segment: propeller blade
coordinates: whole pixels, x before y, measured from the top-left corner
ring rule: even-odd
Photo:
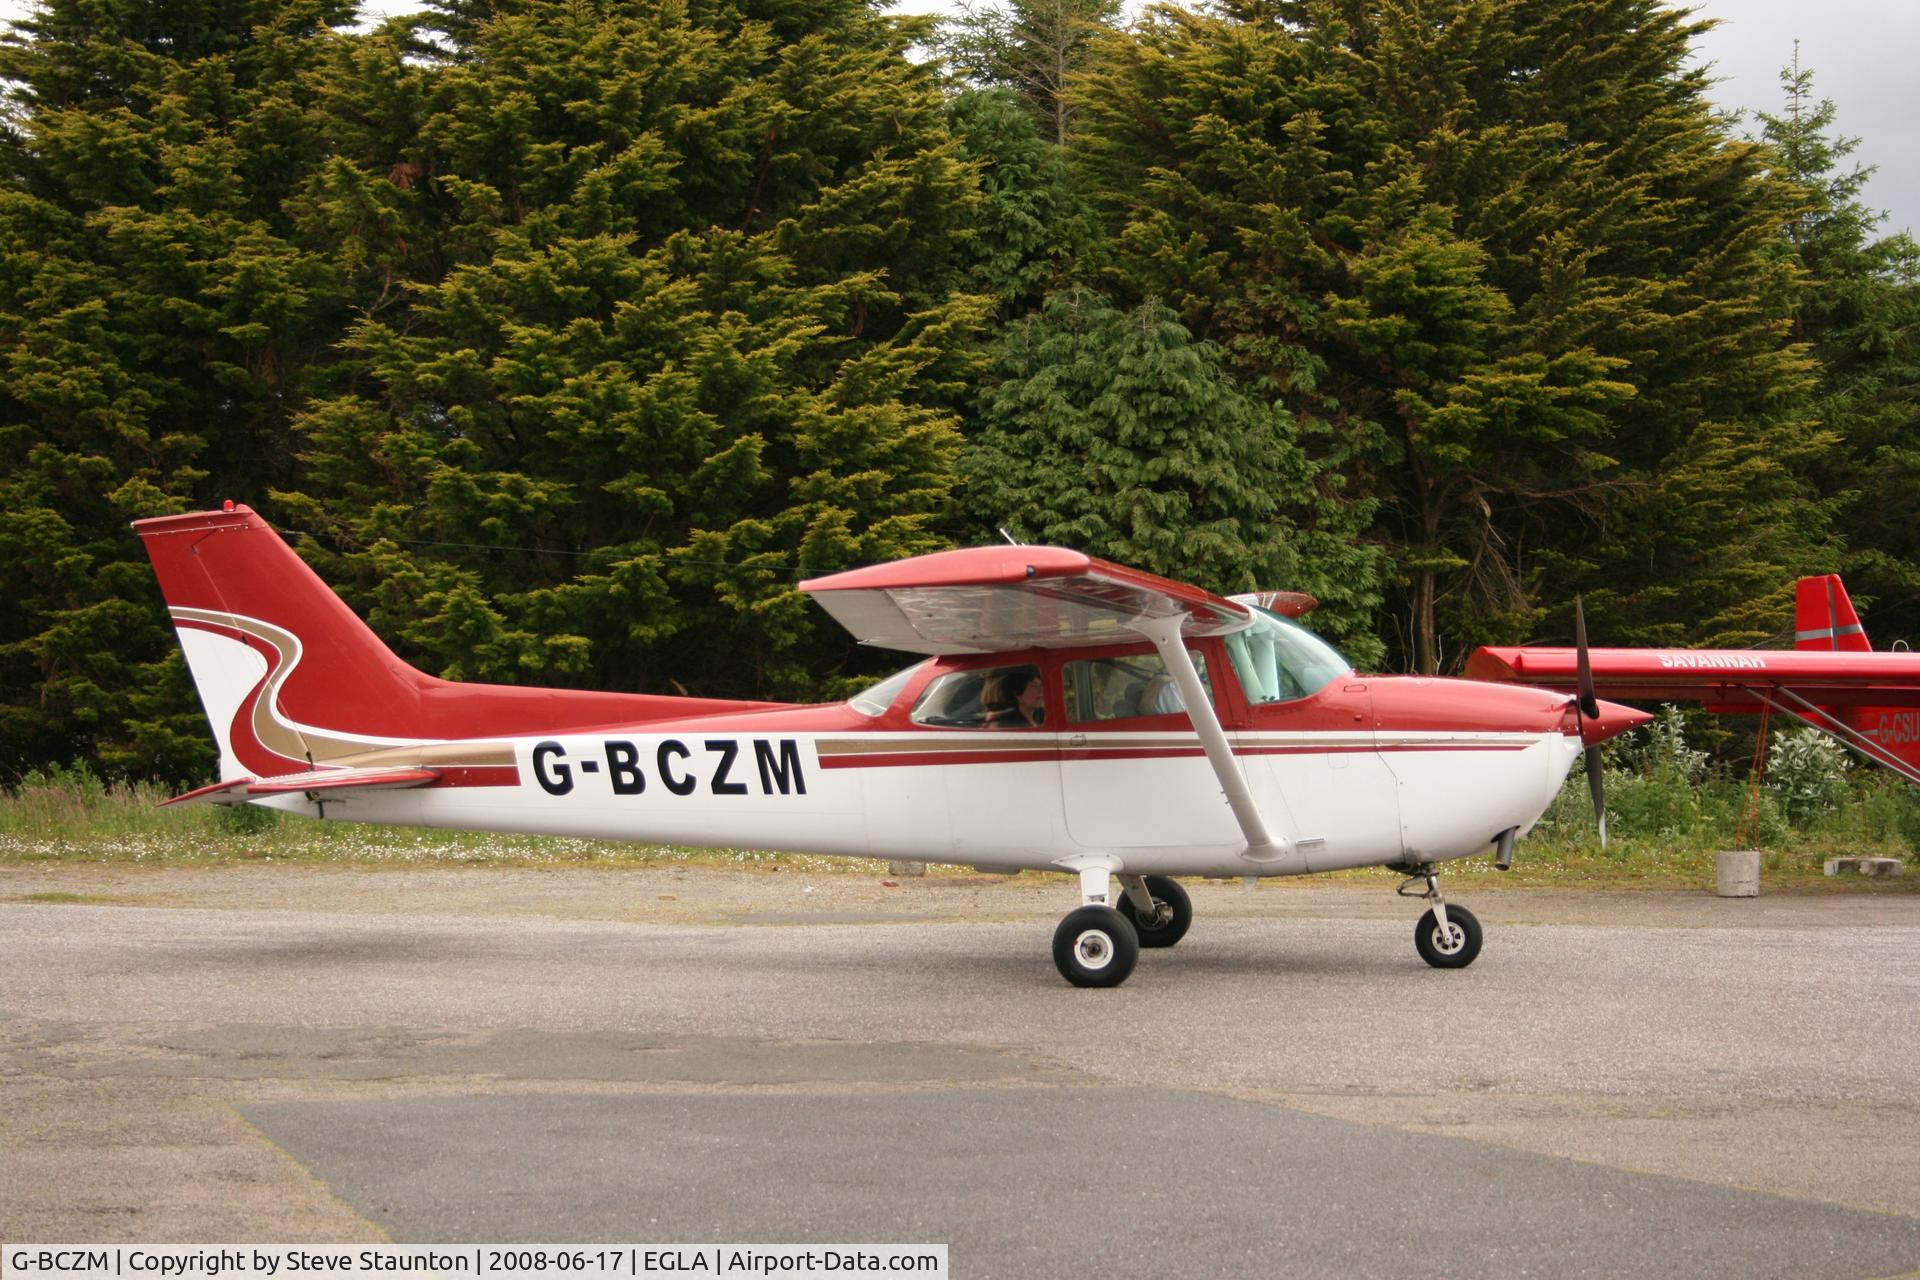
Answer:
[[[1582,599],[1576,596],[1576,629],[1575,633],[1578,688],[1581,714],[1588,719],[1597,719],[1600,713],[1591,666]]]
[[[1587,747],[1584,752],[1586,769],[1590,790],[1598,825],[1600,847],[1604,850],[1608,842],[1602,759],[1600,749],[1597,745]]]
[[[1600,712],[1591,666],[1582,597],[1576,596],[1575,636],[1581,737],[1586,742],[1588,720],[1598,720]],[[1585,750],[1585,766],[1598,827],[1600,847],[1604,850],[1607,846],[1607,821],[1601,753],[1598,744],[1589,744]]]

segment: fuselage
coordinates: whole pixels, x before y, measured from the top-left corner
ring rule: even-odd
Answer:
[[[1126,874],[1281,875],[1383,863],[1425,864],[1468,855],[1539,819],[1582,748],[1647,718],[1619,707],[1581,722],[1568,695],[1467,681],[1361,676],[1312,632],[1266,610],[1060,548],[967,548],[802,582],[861,642],[935,655],[843,703],[806,706],[447,682],[404,663],[249,509],[238,507],[138,522],[220,750],[220,780],[179,802],[257,803],[331,819],[1023,868],[1106,868]]]
[[[1246,845],[1184,712],[1077,718],[1068,685],[1087,656],[1059,650],[929,660],[882,686],[883,702],[796,706],[494,740],[483,745],[512,770],[475,771],[469,784],[359,793],[336,799],[284,796],[270,804],[329,818],[679,844],[1043,869],[1094,853],[1144,874],[1223,876],[1298,873],[1404,861],[1439,861],[1479,852],[1507,828],[1529,829],[1554,798],[1581,745],[1564,695],[1439,679],[1342,676],[1310,696],[1256,705],[1245,699],[1218,640],[1192,646],[1211,672],[1215,704],[1243,775],[1261,810],[1298,851],[1294,861],[1262,865],[1242,857]],[[1043,721],[1031,727],[959,727],[925,723],[928,692],[1012,665],[1037,668],[1045,688]],[[1143,647],[1099,652],[1102,664],[1150,657]],[[407,758],[410,743],[368,744],[386,761]]]

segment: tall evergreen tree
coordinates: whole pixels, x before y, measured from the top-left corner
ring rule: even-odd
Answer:
[[[1197,332],[1224,345],[1241,375],[1280,394],[1317,450],[1383,503],[1377,528],[1400,569],[1388,616],[1402,661],[1420,671],[1442,668],[1475,643],[1530,635],[1547,601],[1595,591],[1609,638],[1626,643],[1674,626],[1725,639],[1740,635],[1746,601],[1716,592],[1702,547],[1667,538],[1681,503],[1701,498],[1730,453],[1743,459],[1745,515],[1724,502],[1714,519],[1756,527],[1741,551],[1780,583],[1821,556],[1819,514],[1784,455],[1803,458],[1820,443],[1799,407],[1808,367],[1785,331],[1793,280],[1764,250],[1790,200],[1764,173],[1758,150],[1727,139],[1684,61],[1693,24],[1650,0],[1247,1],[1215,17],[1162,10],[1133,40],[1111,40],[1085,85],[1080,150],[1113,230],[1110,280],[1170,300]]]
[[[965,156],[979,165],[982,200],[969,251],[976,287],[999,298],[1002,322],[1016,319],[1038,308],[1045,293],[1065,283],[1092,232],[1090,213],[1074,185],[1062,148],[1046,141],[1009,90],[967,90],[955,97],[949,110]]]
[[[985,0],[981,3],[963,3],[959,15],[942,26],[935,48],[958,74],[979,87],[1004,87],[1015,93],[1051,143],[1063,146],[1068,140],[1075,109],[1073,91],[1095,37],[1112,30],[1123,10],[1122,0]]]
[[[851,0],[705,0],[678,6],[521,1],[480,20],[462,11],[434,18],[455,48],[396,98],[369,95],[377,77],[349,75],[342,153],[308,189],[300,216],[337,259],[391,285],[347,339],[342,391],[300,419],[313,492],[280,495],[281,509],[323,536],[308,550],[413,656],[445,675],[737,694],[801,693],[850,647],[793,589],[799,577],[934,548],[958,442],[953,411],[972,369],[964,349],[993,300],[962,292],[979,187],[950,130],[934,75],[904,56],[925,28],[889,21]],[[384,59],[403,83],[419,56],[400,31],[354,57]]]
[[[1882,640],[1920,641],[1920,249],[1908,235],[1874,236],[1882,217],[1865,206],[1862,189],[1873,170],[1848,163],[1858,141],[1835,134],[1836,108],[1831,100],[1814,98],[1813,71],[1800,65],[1797,47],[1793,61],[1781,74],[1787,107],[1779,116],[1762,113],[1763,136],[1778,155],[1781,172],[1804,192],[1804,205],[1784,227],[1784,248],[1807,275],[1795,314],[1795,335],[1811,345],[1820,367],[1815,410],[1840,443],[1821,457],[1817,471],[1829,491],[1845,497],[1836,521],[1849,546],[1844,568],[1861,596],[1878,597],[1872,613]]]
[[[1063,544],[1220,591],[1307,589],[1323,602],[1315,620],[1365,664],[1377,663],[1381,652],[1371,630],[1373,553],[1355,538],[1368,513],[1364,504],[1327,508],[1319,500],[1320,471],[1299,448],[1288,413],[1235,385],[1219,347],[1192,339],[1171,310],[1153,302],[1120,312],[1084,289],[1053,295],[1042,312],[1013,326],[1001,340],[978,427],[965,456],[965,503],[971,515],[1031,541]]]
[[[181,509],[221,492],[242,493],[291,474],[288,424],[303,402],[305,365],[331,341],[345,315],[334,266],[295,244],[281,206],[324,143],[307,112],[300,72],[317,60],[352,5],[321,0],[204,0],[160,4],[48,0],[0,44],[0,76],[12,85],[13,106],[0,137],[0,589],[11,604],[0,618],[0,776],[40,762],[92,757],[109,771],[195,777],[212,754],[129,518]]]

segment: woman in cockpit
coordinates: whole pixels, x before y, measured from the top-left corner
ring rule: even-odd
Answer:
[[[1032,667],[1022,667],[995,673],[983,691],[982,704],[987,710],[985,726],[991,728],[1013,728],[1038,727],[1044,721],[1044,687],[1039,671]]]

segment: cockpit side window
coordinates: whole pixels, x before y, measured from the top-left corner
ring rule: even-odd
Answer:
[[[1187,708],[1158,653],[1148,652],[1068,662],[1063,669],[1068,721],[1078,724],[1180,713]],[[1197,650],[1188,650],[1211,701],[1217,701],[1208,676],[1205,655]]]
[[[1043,684],[1039,667],[1033,663],[951,672],[932,681],[917,701],[910,717],[914,724],[931,727],[960,728],[1027,728],[1039,726],[1045,718]]]

